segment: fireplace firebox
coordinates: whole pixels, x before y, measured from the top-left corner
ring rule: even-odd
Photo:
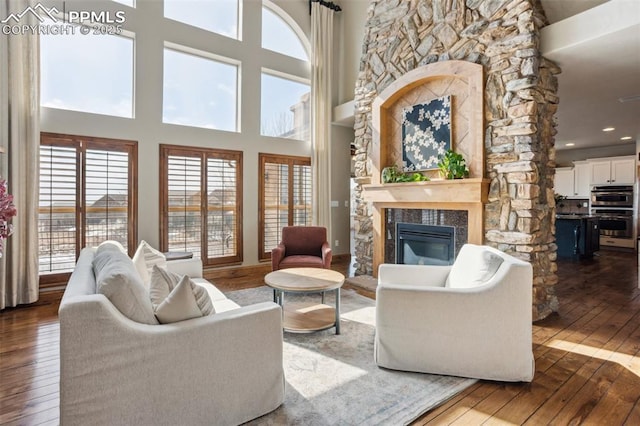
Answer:
[[[455,259],[455,227],[449,226],[440,226],[410,223],[396,223],[396,264],[403,264],[436,265],[452,265]]]

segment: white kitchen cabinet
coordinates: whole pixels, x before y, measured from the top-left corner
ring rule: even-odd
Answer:
[[[556,169],[554,184],[555,188],[555,193],[563,196],[570,197],[574,197],[574,169],[571,167],[561,167]]]
[[[624,159],[612,160],[611,165],[611,173],[612,183],[621,184],[635,184],[635,157],[632,156]]]
[[[591,169],[591,185],[623,184],[634,184],[635,180],[635,156],[619,157],[609,159],[595,159],[590,161]]]
[[[574,197],[579,198],[590,198],[591,170],[590,164],[586,161],[575,161],[574,164]]]

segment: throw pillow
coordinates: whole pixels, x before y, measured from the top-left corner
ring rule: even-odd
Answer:
[[[203,316],[203,314],[198,305],[188,276],[184,276],[169,294],[154,310],[156,317],[161,324],[173,323]]]
[[[96,252],[93,261],[93,268],[96,279],[98,293],[106,296],[110,301],[123,315],[136,322],[148,324],[158,324],[147,291],[138,274],[132,261],[126,254],[114,249],[106,248]]]
[[[460,253],[451,269],[446,282],[446,286],[452,288],[471,288],[480,286],[484,284],[493,277],[503,261],[503,258],[498,255],[480,247],[465,247]]]
[[[139,245],[132,259],[144,284],[149,288],[149,282],[151,278],[151,272],[154,265],[157,265],[161,267],[166,267],[166,258],[163,253],[150,246],[146,241],[142,240]]]
[[[199,316],[205,316],[215,313],[212,301],[206,289],[198,285],[187,276],[181,276],[156,265],[152,269],[150,284],[150,291],[149,295],[157,317],[160,322],[164,322],[167,318],[176,318],[180,316],[176,312],[176,307],[182,307],[181,311],[183,317],[179,320],[186,320],[194,317],[191,302],[194,301],[199,312]],[[190,298],[185,297],[185,288],[178,289],[182,282],[183,287],[188,284],[188,288],[191,294]],[[169,315],[164,311],[169,310]],[[167,307],[162,305],[166,303]]]

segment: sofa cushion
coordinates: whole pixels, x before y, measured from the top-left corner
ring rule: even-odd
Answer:
[[[121,243],[115,240],[105,240],[97,246],[96,251],[97,252],[99,252],[105,250],[117,250],[123,253],[127,254],[127,250],[125,249]]]
[[[456,288],[471,288],[480,286],[484,284],[493,277],[500,266],[503,262],[503,258],[496,254],[484,249],[479,246],[466,245],[460,252],[453,265],[445,283],[445,287]]]
[[[301,267],[312,267],[321,268],[324,266],[322,257],[305,255],[292,255],[283,258],[279,265],[280,269],[288,268]]]
[[[166,269],[166,258],[163,253],[155,249],[144,240],[142,240],[139,245],[132,259],[141,278],[144,284],[149,288],[149,283],[153,266],[156,265]]]
[[[97,292],[106,296],[119,311],[128,318],[139,323],[152,324],[158,324],[146,289],[140,278],[132,261],[127,255],[119,250],[106,245],[97,250],[92,263],[97,285]]]
[[[212,301],[208,293],[203,287],[198,285],[187,276],[181,276],[155,265],[152,269],[150,284],[150,299],[157,317],[161,323],[179,321],[201,316],[209,315],[215,313]],[[185,288],[188,288],[191,294],[187,296]],[[197,311],[197,315],[195,315],[194,304]],[[182,314],[182,319],[175,319],[180,317]],[[167,321],[173,318],[173,321]],[[178,288],[181,284],[182,288]]]

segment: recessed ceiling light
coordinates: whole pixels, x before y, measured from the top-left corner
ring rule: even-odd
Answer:
[[[609,132],[615,130],[615,128],[613,127],[605,127],[607,128],[603,128],[602,131],[607,132]]]
[[[633,138],[630,136],[623,136],[625,137],[621,137],[620,140],[627,141],[625,140],[630,140]]]
[[[575,146],[575,143],[566,143],[565,146]]]

